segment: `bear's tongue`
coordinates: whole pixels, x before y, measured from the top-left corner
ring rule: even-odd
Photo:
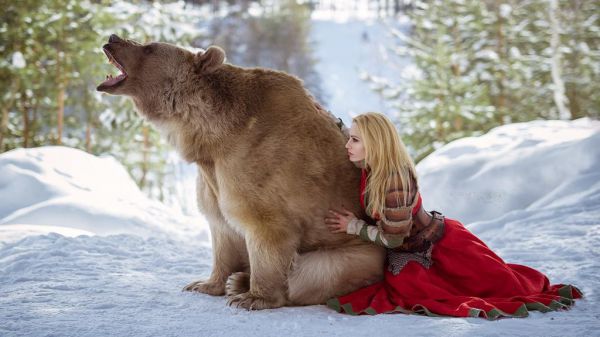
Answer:
[[[112,86],[116,84],[126,78],[126,74],[122,73],[115,77],[114,77],[111,75],[107,75],[106,80],[100,85],[111,86]]]

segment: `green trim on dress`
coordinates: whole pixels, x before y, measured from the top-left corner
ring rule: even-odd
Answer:
[[[499,318],[506,317],[520,318],[529,316],[529,311],[537,311],[544,312],[555,311],[563,309],[567,309],[575,303],[573,296],[573,290],[576,290],[583,298],[583,293],[577,287],[570,285],[565,285],[558,290],[559,300],[552,300],[547,306],[540,302],[532,302],[524,303],[520,306],[512,313],[507,313],[495,307],[487,312],[482,309],[472,308],[470,309],[467,317],[480,317],[489,320],[495,320]],[[353,315],[365,314],[372,315],[387,313],[393,313],[416,314],[432,317],[456,317],[454,316],[441,315],[432,312],[426,307],[420,304],[415,304],[411,310],[398,306],[392,310],[384,312],[377,312],[374,308],[369,307],[359,312],[355,312],[349,302],[341,306],[338,298],[332,298],[325,304],[330,308],[338,312]]]

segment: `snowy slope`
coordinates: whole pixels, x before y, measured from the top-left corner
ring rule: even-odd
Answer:
[[[481,221],[467,225],[507,261],[529,265],[546,273],[553,283],[570,283],[579,287],[587,296],[567,312],[533,313],[527,318],[492,321],[476,318],[432,318],[413,315],[345,316],[321,306],[298,307],[252,312],[225,306],[225,298],[180,292],[189,281],[208,276],[211,268],[211,251],[202,218],[189,219],[161,205],[143,198],[119,165],[109,158],[97,158],[72,149],[53,147],[11,151],[0,156],[0,336],[282,336],[374,336],[597,336],[600,298],[599,254],[600,238],[600,187],[598,183],[600,138],[598,122],[580,120],[575,122],[541,121],[503,126],[481,137],[456,141],[435,152],[418,166],[424,202],[460,220],[478,215],[472,210],[481,210]],[[487,197],[476,197],[501,183],[519,205],[503,205],[505,215],[498,216]],[[451,181],[461,181],[462,195],[455,195],[456,209],[443,203],[443,197],[457,192]],[[537,179],[536,189],[522,187],[531,179]],[[458,207],[466,197],[470,207]],[[439,182],[435,190],[429,180]]]
[[[420,162],[418,166],[425,205],[430,209],[439,209],[449,216],[458,218],[467,223],[495,218],[512,211],[528,210],[538,212],[544,209],[573,204],[580,200],[597,199],[600,186],[600,122],[584,118],[574,121],[536,121],[500,126],[479,137],[467,137],[448,144]]]
[[[146,237],[151,236],[177,236],[182,238],[197,235],[207,238],[207,225],[204,219],[199,219],[199,225],[189,223],[191,219],[184,216],[158,202],[149,200],[131,179],[124,167],[111,157],[99,158],[79,150],[63,147],[46,147],[34,149],[17,149],[3,154],[0,158],[0,247],[7,238],[17,237],[21,230],[40,233],[51,231],[65,235],[90,234],[132,234]]]

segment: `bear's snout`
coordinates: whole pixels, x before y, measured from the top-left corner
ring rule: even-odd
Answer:
[[[115,43],[122,42],[123,40],[115,34],[111,34],[108,41],[110,43]]]
[[[120,44],[136,46],[141,46],[141,44],[140,43],[133,40],[121,38],[115,34],[111,34],[109,37],[108,42],[108,44]]]

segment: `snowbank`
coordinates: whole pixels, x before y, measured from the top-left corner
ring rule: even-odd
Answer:
[[[197,223],[160,203],[150,200],[142,193],[124,168],[111,157],[99,158],[79,150],[65,147],[43,147],[31,149],[17,149],[0,155],[0,244],[9,237],[13,239],[19,236],[20,227],[26,233],[58,232],[65,235],[88,234],[132,234],[144,237],[166,235],[187,236],[200,235],[209,228],[203,218],[196,219]]]
[[[426,208],[440,210],[448,216],[460,220],[465,223],[496,218],[511,212],[524,210],[539,211],[549,208],[579,203],[591,199],[598,200],[600,192],[600,122],[583,118],[575,121],[536,121],[500,126],[479,137],[463,138],[446,145],[420,162],[417,168],[420,178],[420,186]]]

